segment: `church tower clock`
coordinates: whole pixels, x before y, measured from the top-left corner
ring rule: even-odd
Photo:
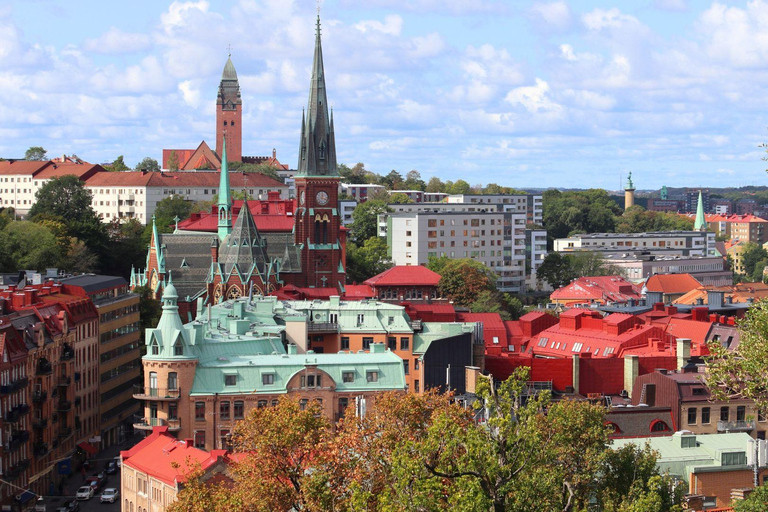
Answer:
[[[331,287],[341,291],[346,281],[342,247],[345,242],[341,228],[338,204],[338,191],[340,178],[337,168],[333,119],[328,110],[321,45],[320,20],[318,15],[316,31],[316,40],[308,104],[307,110],[303,113],[298,165],[295,177],[295,186],[299,204],[296,215],[294,234],[295,243],[302,245],[302,262],[303,286],[316,287]]]

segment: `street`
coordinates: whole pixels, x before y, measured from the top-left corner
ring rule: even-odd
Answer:
[[[45,497],[44,502],[46,506],[46,512],[55,512],[58,507],[64,506],[74,498],[79,487],[85,484],[85,478],[95,475],[105,469],[107,463],[115,458],[121,450],[126,450],[139,441],[140,437],[136,436],[128,439],[125,443],[107,448],[90,459],[91,467],[86,473],[85,477],[79,473],[73,474],[71,479],[66,489],[66,496]],[[112,475],[108,475],[108,480],[105,486],[89,500],[79,502],[81,512],[119,512],[121,495],[114,503],[100,503],[101,491],[105,488],[116,488],[119,492],[121,488],[121,470]]]

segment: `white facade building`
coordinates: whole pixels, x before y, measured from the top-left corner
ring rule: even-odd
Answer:
[[[664,232],[632,233],[603,233],[581,234],[566,238],[554,240],[554,251],[561,252],[594,251],[603,254],[642,251],[654,254],[690,256],[719,256],[715,244],[715,233],[711,232],[689,231],[668,231]]]
[[[527,217],[527,222],[543,226],[543,196],[539,194],[456,194],[447,196],[446,202],[451,203],[497,205],[504,205],[505,209],[512,208],[517,211],[526,213]]]
[[[383,214],[379,216],[379,234],[387,238],[389,253],[395,265],[425,265],[430,257],[469,258],[478,260],[494,271],[497,276],[497,288],[502,292],[521,293],[526,292],[526,219],[524,214],[509,212],[456,212],[447,211],[438,213],[405,213]]]

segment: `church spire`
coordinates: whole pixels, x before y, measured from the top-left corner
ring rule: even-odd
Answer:
[[[699,231],[707,231],[707,226],[706,221],[704,213],[703,200],[701,191],[699,191],[698,201],[695,221],[694,226],[694,230]]]
[[[232,208],[228,167],[226,145],[226,141],[224,141],[222,153],[222,164],[220,174],[220,182],[218,196],[218,234],[220,239],[223,240],[229,235],[232,230]]]
[[[216,152],[223,160],[223,140],[227,140],[229,148],[229,159],[238,162],[242,160],[242,101],[237,74],[230,53],[223,70],[217,97],[216,142]]]
[[[326,91],[322,53],[320,19],[319,14],[317,18],[315,48],[307,111],[302,118],[302,129],[299,153],[299,159],[297,176],[338,176],[336,161],[335,139],[328,109]]]

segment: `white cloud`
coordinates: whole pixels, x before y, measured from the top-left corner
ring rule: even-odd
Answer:
[[[97,38],[86,40],[83,46],[84,50],[95,53],[106,54],[119,54],[132,53],[145,50],[151,45],[151,39],[147,34],[137,33],[130,33],[124,32],[113,26],[106,32]]]
[[[187,2],[175,1],[171,4],[166,12],[161,15],[161,23],[166,33],[170,33],[179,28],[183,29],[188,25],[191,18],[198,14],[207,13],[209,8],[209,2],[203,0],[195,2]]]
[[[534,113],[541,111],[557,111],[562,109],[562,106],[552,101],[548,96],[550,89],[549,85],[543,80],[536,78],[536,86],[529,86],[519,87],[510,91],[505,97],[505,101],[513,105],[520,104],[528,111]]]
[[[708,56],[719,61],[727,63],[737,67],[744,67],[765,66],[768,62],[768,4],[760,0],[753,0],[747,3],[747,8],[728,7],[715,1],[711,7],[702,13],[698,21],[699,28],[705,39],[704,46]]]
[[[557,1],[553,2],[537,2],[529,10],[530,15],[535,19],[541,20],[548,26],[558,30],[562,30],[568,28],[571,22],[571,13],[567,4],[563,1]]]
[[[590,30],[599,31],[608,28],[620,28],[628,24],[639,24],[640,22],[633,16],[624,14],[617,8],[605,9],[597,8],[590,12],[583,15],[582,20],[586,28]]]
[[[178,87],[186,104],[196,109],[199,106],[201,97],[201,92],[193,82],[192,80],[188,80],[179,83]]]
[[[383,22],[376,20],[370,20],[362,21],[356,24],[355,28],[361,32],[366,33],[364,32],[374,31],[394,36],[398,36],[401,34],[403,26],[403,20],[401,16],[397,15],[387,15]]]

